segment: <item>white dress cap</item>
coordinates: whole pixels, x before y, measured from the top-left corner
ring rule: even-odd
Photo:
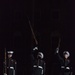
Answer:
[[[42,60],[44,57],[44,55],[41,51],[40,53],[39,51],[38,56],[41,57]]]
[[[7,51],[8,54],[13,54],[15,52],[11,51]]]

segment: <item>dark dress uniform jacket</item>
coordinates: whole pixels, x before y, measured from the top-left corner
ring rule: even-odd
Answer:
[[[35,60],[33,67],[33,75],[44,75],[45,73],[45,62],[43,60],[39,59],[40,60]]]
[[[16,61],[11,58],[9,58],[8,61],[7,74],[10,75],[15,75],[16,73]]]
[[[59,53],[56,53],[57,56],[59,60],[60,64],[60,71],[59,75],[71,75],[71,68],[72,70],[71,66],[70,61],[69,59],[65,59],[60,56]]]

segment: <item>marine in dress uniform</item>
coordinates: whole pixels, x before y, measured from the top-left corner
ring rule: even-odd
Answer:
[[[16,73],[16,66],[17,62],[13,59],[12,60],[13,51],[9,51],[7,52],[8,54],[7,66],[7,75],[15,75]]]
[[[64,51],[63,54],[64,58],[61,57],[59,53],[59,48],[56,49],[56,54],[59,60],[60,64],[60,71],[59,75],[72,75],[72,67],[69,59],[70,53],[68,51]]]
[[[45,64],[44,59],[43,61],[44,56],[42,52],[38,52],[37,57],[34,62],[33,65],[33,75],[45,75]]]

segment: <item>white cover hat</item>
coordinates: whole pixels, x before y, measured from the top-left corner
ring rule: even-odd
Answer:
[[[43,53],[41,52],[39,52],[38,55],[42,60],[44,57]]]
[[[63,54],[63,55],[66,54],[69,56],[70,56],[70,53],[68,51],[64,51]]]
[[[11,51],[7,51],[8,54],[13,54],[15,52]]]

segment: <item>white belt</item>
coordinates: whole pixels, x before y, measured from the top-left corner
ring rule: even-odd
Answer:
[[[35,65],[32,67],[37,67],[41,69],[44,69],[42,68],[44,67]]]
[[[61,66],[61,68],[65,68],[65,66]]]
[[[61,68],[65,68],[69,70],[71,68],[69,67],[61,66]]]
[[[10,67],[10,69],[14,69],[14,67]]]
[[[70,69],[70,67],[66,67],[66,69]]]

